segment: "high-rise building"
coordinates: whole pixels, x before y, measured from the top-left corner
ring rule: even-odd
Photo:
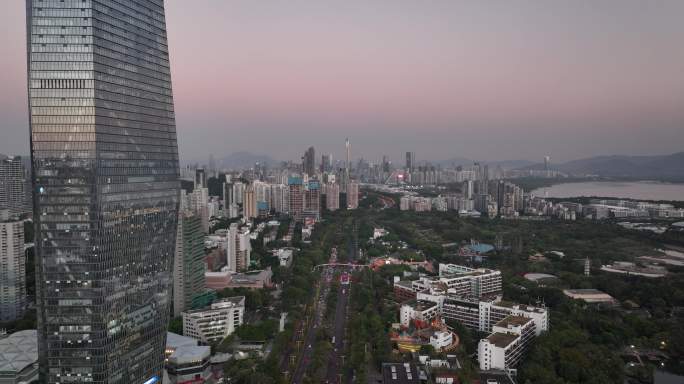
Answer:
[[[202,224],[202,228],[205,233],[208,233],[210,224],[209,221],[210,217],[209,210],[209,201],[208,188],[200,187],[196,187],[193,191],[189,196],[190,208],[194,213],[200,217]]]
[[[210,154],[209,157],[208,165],[209,177],[217,177],[217,168],[215,159],[213,154]]]
[[[345,173],[346,177],[345,181],[347,182],[350,180],[351,164],[351,145],[349,140],[347,137],[345,144],[346,150],[346,154]]]
[[[315,151],[314,147],[309,147],[305,153],[303,157],[303,172],[310,177],[314,176],[316,172],[315,163]]]
[[[248,229],[240,229],[237,223],[232,223],[229,228],[226,247],[227,269],[232,272],[242,272],[247,270],[251,261],[251,250],[250,233]]]
[[[179,316],[184,311],[201,307],[205,293],[205,288],[204,240],[201,219],[196,215],[188,211],[180,212],[178,221],[173,276],[173,310],[174,316]]]
[[[324,190],[325,194],[326,208],[329,211],[337,211],[340,207],[340,199],[339,201],[340,193],[340,189],[339,184],[332,183],[328,183],[324,185],[325,189]]]
[[[359,184],[355,181],[350,181],[347,186],[347,209],[354,209],[358,208],[358,204]]]
[[[315,220],[320,220],[320,205],[321,193],[320,182],[317,180],[310,180],[307,185],[305,193],[305,205],[303,214],[307,217],[313,218]]]
[[[234,192],[233,190],[233,195],[235,199],[234,203],[238,204],[242,204],[243,202],[243,197],[245,188],[245,184],[241,182],[235,182],[234,184],[233,182],[233,186]]]
[[[28,79],[36,242],[37,300],[40,382],[50,384],[80,381],[96,384],[141,383],[161,380],[168,320],[171,303],[172,273],[179,200],[179,166],[164,7],[163,0],[129,0],[45,1],[27,0]]]
[[[288,177],[289,197],[289,211],[291,216],[297,221],[301,221],[304,205],[304,194],[303,181],[301,177]]]
[[[331,154],[323,154],[321,160],[321,172],[332,172],[333,168],[333,155]]]
[[[23,317],[26,306],[26,278],[24,248],[24,227],[23,222],[16,217],[13,217],[9,210],[0,210],[0,322],[13,321]]]
[[[252,219],[257,217],[257,203],[255,189],[252,183],[245,188],[243,198],[243,215],[245,219]]]
[[[25,172],[21,157],[17,156],[0,159],[0,210],[6,209],[15,214],[21,214],[30,211],[29,205],[27,199]]]
[[[196,188],[207,188],[207,177],[205,169],[201,168],[197,168],[195,171],[195,175],[194,186]]]
[[[287,186],[283,184],[271,184],[271,194],[270,192],[271,200],[269,206],[277,213],[287,213],[289,205],[289,191]]]
[[[233,184],[228,182],[224,182],[222,185],[222,194],[223,204],[224,210],[228,210],[231,205],[231,204],[235,203],[235,198],[234,193]]]
[[[415,161],[415,153],[413,152],[406,152],[406,170],[410,171],[411,170],[416,166]]]

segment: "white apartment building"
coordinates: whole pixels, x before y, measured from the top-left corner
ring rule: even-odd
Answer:
[[[226,241],[226,261],[227,269],[232,272],[242,272],[247,270],[251,261],[251,251],[250,232],[246,227],[241,229],[239,227],[237,223],[232,223],[229,228]]]
[[[494,325],[509,316],[518,316],[528,318],[534,322],[536,336],[549,329],[549,316],[546,308],[535,307],[503,301],[498,298],[486,300],[470,297],[466,297],[449,295],[443,299],[441,307],[441,315],[446,319],[452,319],[458,321],[468,328],[482,332],[491,332]]]
[[[479,341],[478,348],[478,357],[479,365],[481,370],[504,370],[513,369],[520,361],[536,334],[534,322],[532,319],[520,316],[509,316],[493,325],[492,334],[486,338]]]
[[[446,283],[448,288],[456,294],[463,295],[471,295],[477,297],[481,297],[486,295],[497,294],[502,291],[502,276],[501,271],[482,268],[474,269],[453,264],[440,264],[439,268],[440,280]]]
[[[182,312],[183,324],[183,335],[194,338],[208,344],[220,341],[234,332],[238,326],[242,325],[243,321],[245,306],[245,296],[238,296],[229,298],[213,303],[209,309],[204,309]]]

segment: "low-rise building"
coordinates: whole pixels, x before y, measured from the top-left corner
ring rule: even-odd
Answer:
[[[607,265],[602,265],[601,270],[605,272],[652,278],[659,278],[667,275],[667,270],[663,267],[648,265],[641,266],[631,262],[618,262],[620,261]]]
[[[537,335],[549,329],[549,321],[548,310],[543,307],[536,307],[503,301],[496,297],[486,298],[480,299],[472,297],[466,297],[449,295],[443,299],[441,310],[441,315],[446,319],[456,320],[468,328],[474,330],[481,332],[491,332],[494,325],[498,322],[509,316],[520,316],[532,319],[535,324],[535,331]]]
[[[582,300],[587,303],[594,304],[615,304],[615,300],[613,297],[606,293],[596,289],[567,289],[562,291],[567,297],[578,300]]]
[[[38,336],[36,330],[26,330],[14,333],[4,338],[0,338],[0,384],[13,384],[30,383],[38,379]]]
[[[245,296],[230,297],[214,303],[213,303],[209,309],[205,309],[182,312],[183,324],[183,334],[209,344],[220,341],[234,332],[236,328],[243,323],[244,312],[245,308]]]
[[[167,358],[166,363],[166,369],[170,384],[188,384],[195,383],[212,384],[215,382],[210,363],[211,353],[211,347],[207,346],[185,346],[178,349]]]
[[[206,272],[205,275],[206,287],[218,291],[227,288],[239,288],[260,289],[272,287],[272,269],[269,267],[264,270],[251,271],[244,273],[234,273],[228,270],[223,270],[219,272]]]
[[[423,277],[420,279],[409,282],[401,282],[395,283],[395,298],[402,299],[412,297],[418,297],[418,293],[425,293],[437,291],[443,291],[443,295],[447,293],[460,296],[479,297],[501,293],[502,287],[502,276],[500,271],[483,268],[476,269],[454,264],[439,264],[439,277]]]
[[[282,267],[288,267],[292,264],[293,258],[293,253],[294,255],[293,249],[289,248],[282,248],[284,249],[279,249],[275,251],[275,255],[279,260],[279,265]]]
[[[400,321],[402,325],[408,327],[412,320],[416,320],[428,323],[435,318],[439,313],[439,308],[438,304],[430,301],[415,300],[403,304],[400,309]]]

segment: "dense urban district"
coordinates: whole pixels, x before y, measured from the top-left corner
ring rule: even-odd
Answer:
[[[671,204],[602,199],[569,199],[556,201],[532,196],[513,179],[484,180],[477,164],[463,181],[439,187],[396,182],[381,184],[347,182],[342,190],[330,175],[316,176],[281,169],[282,183],[261,181],[252,172],[218,173],[201,168],[184,170],[192,176],[183,182],[174,258],[172,311],[166,341],[164,382],[179,383],[662,383],[676,382],[684,372],[684,230],[678,215],[680,208]],[[35,266],[33,260],[33,226],[28,215],[5,210],[2,241],[17,249],[25,291],[12,319],[4,309],[0,347],[0,377],[31,377],[36,374]],[[2,160],[6,174],[25,177],[18,158]]]
[[[441,162],[417,161],[414,151],[394,165],[384,153],[367,154],[378,161],[352,157],[351,141],[346,138],[343,157],[307,148],[300,161],[270,162],[270,154],[236,165],[210,155],[206,165],[179,156],[164,0],[27,0],[25,9],[29,156],[0,156],[0,384],[238,384],[374,383],[379,384],[462,384],[682,383],[684,379],[684,204],[681,200],[674,184],[674,193],[635,200],[601,197],[554,198],[533,189],[569,181],[616,177],[681,181],[683,153],[667,156],[611,157],[555,165],[547,155],[541,163],[524,161],[480,163],[456,158]],[[240,149],[229,135],[216,135],[222,147]],[[396,149],[392,134],[382,144]]]

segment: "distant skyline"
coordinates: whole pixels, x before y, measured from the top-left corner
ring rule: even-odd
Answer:
[[[598,155],[624,154],[638,155],[674,153],[684,149],[684,45],[683,1],[610,0],[599,2],[535,1],[406,1],[402,0],[327,2],[299,1],[275,2],[196,0],[166,0],[179,147],[182,161],[207,159],[211,152],[218,158],[233,152],[246,151],[285,160],[297,160],[311,144],[316,148],[317,162],[325,151],[342,160],[345,136],[351,138],[352,156],[377,161],[385,153],[396,163],[402,163],[405,151],[414,151],[418,161],[464,157],[476,160],[541,160],[548,154],[557,162]],[[7,1],[0,16],[0,43],[4,47],[0,60],[0,154],[28,154],[28,114],[26,104],[25,1]]]

